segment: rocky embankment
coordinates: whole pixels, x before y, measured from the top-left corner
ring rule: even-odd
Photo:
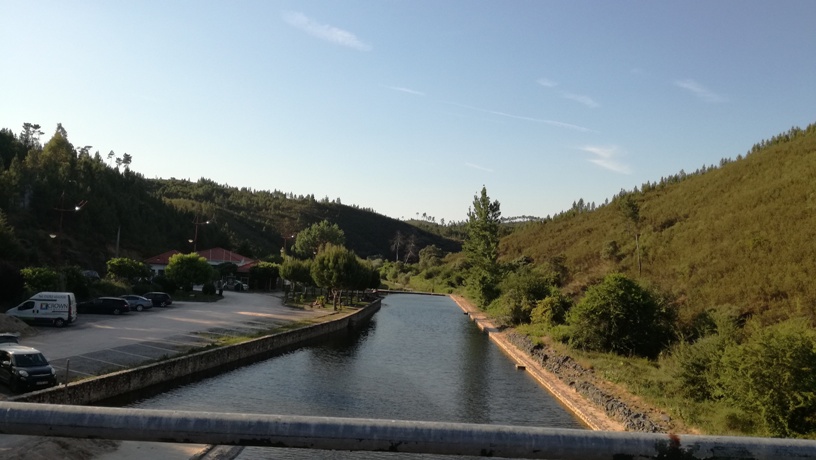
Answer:
[[[505,338],[517,348],[528,355],[542,367],[556,376],[593,404],[603,409],[607,416],[621,422],[627,431],[656,432],[668,432],[668,427],[655,421],[652,416],[641,410],[635,408],[629,403],[601,388],[597,383],[597,379],[592,371],[585,368],[569,356],[558,352],[552,348],[536,345],[526,336],[513,332],[504,332]],[[670,421],[667,415],[656,414],[664,423]]]

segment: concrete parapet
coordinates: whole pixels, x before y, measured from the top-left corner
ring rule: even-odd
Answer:
[[[381,298],[364,307],[337,319],[292,330],[261,337],[237,344],[214,348],[190,354],[167,359],[159,362],[71,383],[61,386],[22,395],[9,399],[9,401],[80,405],[87,405],[146,390],[152,387],[182,380],[189,380],[262,360],[282,351],[302,345],[318,338],[352,328],[368,320],[381,306]]]

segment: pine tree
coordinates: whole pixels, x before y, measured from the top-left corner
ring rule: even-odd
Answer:
[[[499,228],[501,214],[499,201],[491,202],[484,185],[479,196],[474,196],[473,207],[468,211],[467,236],[463,248],[471,267],[468,284],[480,305],[485,306],[497,297],[500,278],[500,272],[498,262]]]

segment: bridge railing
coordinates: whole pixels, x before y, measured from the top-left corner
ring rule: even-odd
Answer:
[[[650,458],[681,459],[816,459],[816,441],[787,439],[610,432],[566,429],[412,421],[178,411],[0,402],[0,433],[9,434],[182,443],[302,448],[349,451],[372,451],[542,459],[646,459]]]

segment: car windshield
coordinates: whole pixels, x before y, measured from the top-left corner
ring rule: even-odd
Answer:
[[[48,363],[46,359],[43,354],[39,353],[34,353],[32,354],[19,354],[15,355],[15,362],[18,367],[29,367],[47,365]]]

